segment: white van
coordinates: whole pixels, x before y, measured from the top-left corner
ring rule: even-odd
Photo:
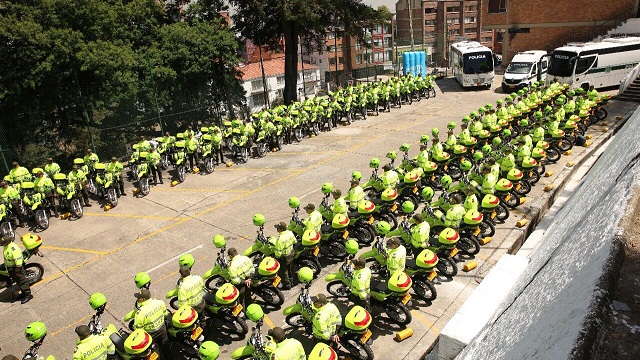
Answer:
[[[509,93],[528,86],[537,81],[545,81],[549,62],[549,56],[546,51],[538,50],[533,50],[516,54],[507,67],[505,71],[502,83],[502,87],[503,91]]]

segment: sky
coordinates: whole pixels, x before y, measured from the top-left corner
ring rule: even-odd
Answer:
[[[373,7],[373,8],[377,8],[382,5],[384,5],[388,7],[392,12],[395,12],[395,5],[397,1],[398,0],[363,0],[363,3],[367,4]]]

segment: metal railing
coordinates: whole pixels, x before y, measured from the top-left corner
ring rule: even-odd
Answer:
[[[640,62],[639,64],[635,66],[633,70],[627,74],[623,80],[621,80],[619,90],[619,95],[623,94],[631,83],[633,83],[640,73]]]

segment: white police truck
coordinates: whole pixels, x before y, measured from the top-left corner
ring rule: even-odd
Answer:
[[[475,41],[464,41],[451,44],[450,51],[450,67],[452,68],[454,76],[463,87],[468,87],[485,86],[490,88],[493,82],[494,76],[494,59],[492,50]]]
[[[537,81],[545,81],[549,62],[549,56],[546,51],[538,50],[533,50],[516,54],[507,67],[505,71],[502,83],[502,88],[504,92],[509,93],[530,86]]]

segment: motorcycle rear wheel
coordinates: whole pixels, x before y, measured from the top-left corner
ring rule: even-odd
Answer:
[[[218,290],[221,286],[227,282],[222,276],[218,275],[214,275],[205,280],[205,287],[209,290],[214,292]]]
[[[221,320],[225,323],[230,325],[230,329],[233,333],[237,334],[246,335],[248,332],[248,325],[245,319],[240,317],[224,315]]]
[[[438,273],[451,278],[457,275],[458,269],[457,265],[453,259],[448,257],[439,257],[438,263],[436,266]]]
[[[344,244],[344,242],[332,240],[330,239],[327,244],[327,248],[330,256],[335,258],[339,258],[342,259],[347,254],[346,252],[346,248]]]
[[[437,292],[435,286],[429,281],[424,281],[420,279],[414,279],[412,289],[417,296],[426,301],[431,301],[435,300],[437,296]]]
[[[500,203],[496,208],[496,219],[502,222],[506,221],[510,215],[510,213],[507,207],[502,203]]]
[[[37,263],[29,263],[24,266],[24,272],[25,276],[28,280],[30,285],[32,285],[36,283],[42,279],[44,273],[44,269],[43,266]]]
[[[40,209],[36,211],[35,216],[36,224],[43,230],[44,230],[48,229],[49,225],[49,218],[47,212],[44,210]]]
[[[571,149],[572,149],[573,145],[570,141],[564,138],[563,137],[560,141],[559,139],[560,143],[558,144],[558,148],[562,151],[567,151]]]
[[[342,346],[348,351],[352,358],[360,360],[374,360],[374,354],[372,350],[368,344],[364,344],[357,339],[350,339],[352,338],[341,341]]]
[[[547,156],[546,160],[551,163],[555,163],[560,160],[561,154],[560,156],[560,151],[555,148],[548,148],[546,151]]]
[[[366,246],[370,245],[373,241],[375,237],[375,235],[372,228],[359,225],[357,225],[353,230],[353,237],[355,237],[360,244]]]
[[[313,259],[307,258],[303,258],[297,261],[296,260],[297,265],[297,269],[300,269],[304,267],[308,267],[309,268],[313,271],[314,277],[317,277],[320,273],[322,269],[322,268],[317,258]]]
[[[515,191],[510,191],[511,197],[508,202],[503,200],[507,207],[514,209],[518,206],[520,205],[520,197]]]
[[[254,293],[261,298],[268,304],[274,306],[280,306],[284,303],[285,299],[283,293],[279,289],[268,286],[262,286],[254,289]]]
[[[473,237],[463,236],[465,237],[461,237],[457,244],[458,249],[463,253],[470,256],[478,254],[480,250],[480,245],[477,240]]]
[[[71,200],[70,206],[71,212],[74,216],[75,217],[79,219],[83,216],[83,208],[81,203],[79,199],[75,198]]]
[[[332,295],[338,297],[348,297],[350,293],[350,289],[340,280],[335,280],[328,282],[326,286],[326,290]]]
[[[391,230],[395,230],[396,229],[398,225],[398,221],[396,217],[393,213],[385,211],[379,214],[380,221],[381,220],[383,220],[387,222],[391,225]]]
[[[481,230],[480,235],[483,237],[489,237],[495,235],[495,227],[493,223],[492,224],[490,220],[486,221],[483,220],[479,225],[479,227]]]
[[[412,322],[412,317],[411,313],[408,308],[404,305],[400,303],[391,302],[387,302],[384,306],[385,309],[389,318],[399,325],[407,325]]]
[[[111,188],[107,190],[107,198],[112,207],[116,207],[118,204],[118,199],[119,201],[116,190],[117,189]]]
[[[515,190],[516,193],[521,196],[526,196],[531,190],[531,185],[528,180],[524,179],[518,183],[521,185],[519,190]]]

